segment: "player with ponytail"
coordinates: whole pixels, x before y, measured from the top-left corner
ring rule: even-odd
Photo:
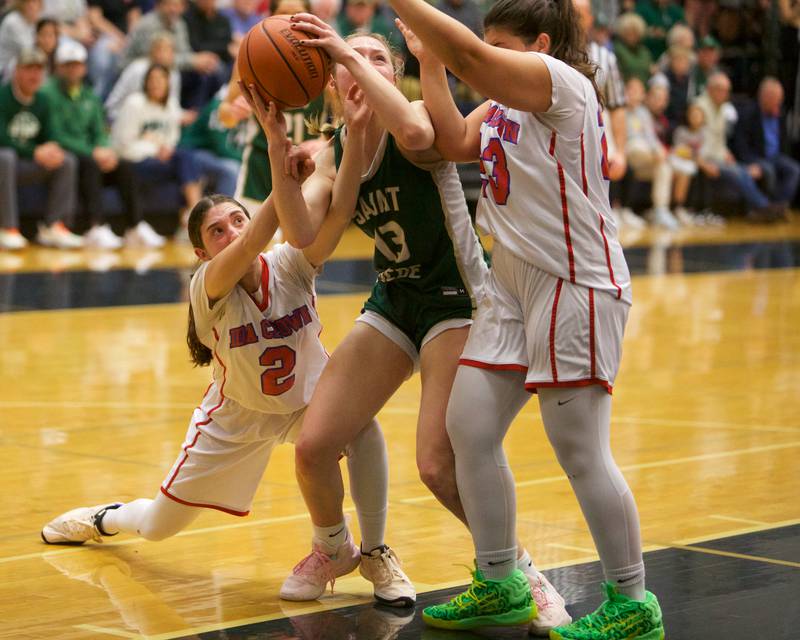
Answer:
[[[502,447],[505,433],[532,393],[537,393],[545,430],[587,520],[605,575],[605,602],[595,612],[570,624],[561,623],[549,632],[553,640],[661,639],[664,633],[658,600],[645,587],[638,514],[633,496],[610,451],[611,393],[620,362],[623,333],[631,302],[630,277],[610,211],[605,136],[593,66],[588,59],[578,18],[570,0],[498,0],[486,14],[484,40],[422,0],[390,0],[411,52],[420,59],[423,99],[435,128],[435,146],[446,160],[480,162],[483,187],[478,206],[478,224],[494,238],[492,269],[456,374],[447,411],[447,429],[454,451],[458,489],[475,545],[477,566],[469,590],[448,603],[427,608],[422,616],[429,625],[451,629],[526,623],[537,612],[516,563],[515,484]],[[488,100],[465,118],[460,115],[446,86],[446,68]]]

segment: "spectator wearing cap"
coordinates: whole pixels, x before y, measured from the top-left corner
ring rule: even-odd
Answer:
[[[647,26],[646,36],[644,42],[650,51],[655,61],[667,50],[666,40],[667,34],[676,24],[684,22],[684,12],[681,6],[672,0],[639,0],[636,5],[636,11],[644,20]]]
[[[19,213],[17,197],[17,186],[44,185],[47,191],[47,207],[44,222],[39,224],[37,241],[44,245],[60,248],[77,248],[83,245],[82,238],[70,232],[65,223],[72,223],[76,207],[77,159],[51,139],[51,112],[48,102],[39,91],[44,79],[45,55],[36,49],[25,49],[19,54],[11,81],[0,89],[0,249],[22,249],[28,242],[19,232]]]
[[[776,78],[766,77],[760,83],[757,99],[743,105],[739,111],[739,119],[733,136],[732,149],[738,162],[744,165],[750,175],[756,180],[762,180],[768,197],[776,204],[776,215],[783,217],[788,206],[795,197],[800,179],[800,164],[786,154],[787,146],[786,124],[782,111],[784,92],[782,85]]]
[[[721,53],[721,48],[719,42],[712,36],[708,35],[699,40],[696,56],[696,60],[690,74],[689,93],[689,99],[696,98],[704,92],[708,78],[713,74],[719,71],[719,64]]]
[[[12,63],[22,50],[34,47],[35,43],[35,27],[41,15],[42,5],[42,0],[15,0],[11,5],[11,10],[0,24],[0,77],[7,81],[13,72]]]
[[[112,185],[118,189],[124,204],[127,228],[135,227],[142,220],[141,205],[132,164],[121,160],[111,147],[105,124],[105,116],[101,102],[90,86],[85,83],[87,52],[81,44],[69,40],[61,43],[56,52],[56,74],[46,83],[42,92],[47,99],[51,108],[52,134],[55,141],[78,158],[79,168],[79,193],[91,226],[85,237],[85,245],[102,249],[116,249],[122,247],[122,239],[116,236],[106,222],[102,196],[103,186]]]

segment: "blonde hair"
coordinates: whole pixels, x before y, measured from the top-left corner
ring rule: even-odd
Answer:
[[[306,121],[306,128],[314,135],[323,135],[328,139],[332,138],[335,131],[343,122],[343,106],[334,85],[329,84],[324,90],[324,99],[325,107],[320,114]],[[377,33],[353,33],[343,39],[348,43],[357,38],[364,37],[372,38],[382,44],[389,54],[393,69],[396,82],[400,82],[403,76],[404,68],[404,60],[398,49],[392,45],[386,37]],[[331,73],[335,75],[335,65]]]
[[[623,14],[617,19],[615,27],[615,32],[618,36],[630,30],[635,31],[640,39],[643,38],[646,32],[646,24],[643,18],[637,14],[632,12],[628,12]]]

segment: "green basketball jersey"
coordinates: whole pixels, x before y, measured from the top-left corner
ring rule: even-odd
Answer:
[[[271,193],[272,187],[268,153],[268,144],[266,136],[253,116],[248,123],[248,140],[243,159],[243,169],[244,173],[240,195],[258,201],[263,201]],[[293,144],[299,144],[316,136],[309,131],[306,122],[318,118],[324,111],[324,97],[320,96],[303,108],[283,111],[287,126],[287,136]]]
[[[374,263],[379,282],[440,300],[469,297],[474,308],[487,271],[486,261],[471,220],[455,165],[449,162],[438,162],[429,169],[422,168],[405,159],[391,134],[387,133],[379,146],[371,174],[363,178],[353,219],[356,225],[375,242]],[[335,161],[338,168],[342,160],[341,127],[334,136]]]

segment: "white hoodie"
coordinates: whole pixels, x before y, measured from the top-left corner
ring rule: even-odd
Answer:
[[[135,162],[156,156],[161,147],[173,148],[177,145],[180,133],[180,124],[181,112],[180,107],[171,101],[164,105],[152,102],[141,92],[136,92],[127,97],[112,127],[111,135],[113,147],[123,159]]]

